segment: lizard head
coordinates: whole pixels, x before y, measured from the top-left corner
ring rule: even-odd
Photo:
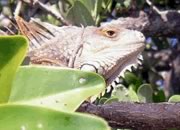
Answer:
[[[84,29],[83,40],[83,48],[80,56],[75,62],[75,66],[80,65],[82,65],[78,67],[84,70],[93,71],[100,74],[101,75],[106,79],[107,84],[111,83],[115,78],[119,76],[126,67],[131,66],[134,64],[137,64],[138,59],[137,59],[140,54],[143,50],[145,45],[144,46],[145,39],[144,35],[140,32],[139,31],[131,30],[123,28],[118,28],[114,26],[108,26],[110,25],[106,26],[103,26],[98,28],[96,27],[87,27]]]
[[[32,64],[40,64],[51,65],[64,66],[74,68],[79,68],[83,70],[96,72],[103,76],[108,84],[109,84],[117,77],[128,67],[132,65],[137,63],[137,59],[139,54],[143,51],[145,38],[141,32],[118,27],[118,25],[113,24],[97,27],[89,26],[85,28],[81,28],[72,26],[59,27],[32,19],[33,21],[28,23],[21,18],[17,16],[16,20],[22,34],[28,37],[30,41],[29,55]]]

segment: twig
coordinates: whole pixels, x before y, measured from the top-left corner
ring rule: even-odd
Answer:
[[[68,21],[65,20],[61,14],[54,10],[53,10],[49,7],[38,0],[35,0],[33,4],[37,6],[43,10],[50,14],[58,20],[65,25],[69,25]],[[28,3],[24,0],[22,1],[26,3]]]
[[[32,9],[28,11],[29,15],[29,17],[34,17],[34,15],[36,15],[38,11],[39,7],[38,6],[34,6],[33,9]],[[42,4],[43,3],[47,2],[47,0],[41,0]],[[33,2],[34,4],[33,0],[31,0],[31,1],[30,5],[33,6]]]
[[[5,28],[9,31],[11,35],[15,35],[15,34],[10,28],[5,26],[4,28]]]
[[[70,25],[69,24],[63,17],[60,13],[57,13],[57,11],[54,11],[44,4],[39,1],[37,1],[36,0],[35,5],[38,5],[41,9],[45,10],[45,11],[53,16],[58,20],[64,24],[66,25]]]
[[[18,2],[14,13],[14,17],[20,16],[19,15],[22,5],[22,1],[20,0]]]
[[[160,16],[164,22],[167,22],[168,21],[166,15],[168,12],[169,11],[161,11],[155,6],[153,4],[150,0],[146,0],[146,2],[152,9],[152,10]],[[171,11],[170,9],[169,12]],[[178,12],[178,11],[177,10],[177,12]]]
[[[161,11],[155,6],[153,4],[150,0],[146,0],[146,2],[154,11],[160,15],[161,15]]]

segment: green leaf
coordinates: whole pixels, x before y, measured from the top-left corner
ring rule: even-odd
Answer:
[[[134,86],[134,90],[137,91],[138,87],[142,84],[142,80],[134,74],[131,72],[127,72],[129,71],[125,72],[124,79],[127,84],[132,85],[133,84]]]
[[[93,19],[91,14],[87,8],[82,4],[83,3],[79,1],[75,1],[74,4],[70,9],[67,14],[66,19],[71,23],[79,26],[83,25],[86,26],[91,25],[95,25],[95,21]]]
[[[159,90],[158,91],[153,93],[153,101],[156,102],[165,102],[166,101],[166,97],[164,93],[164,90],[161,89]]]
[[[3,105],[5,106],[0,106],[0,118],[1,116],[0,123],[0,128],[3,130],[110,130],[110,129],[105,121],[100,118],[93,116],[83,114],[73,113],[67,113],[53,110],[45,108],[29,106],[21,105]]]
[[[74,5],[75,2],[78,1],[82,3],[88,10],[93,16],[97,16],[92,14],[96,14],[100,12],[102,8],[101,7],[103,0],[68,0],[68,3],[69,1],[71,5]]]
[[[103,97],[99,99],[101,100],[98,101],[98,104],[104,104],[108,99],[109,98]]]
[[[93,95],[99,94],[101,92],[105,89],[105,82],[103,78],[97,74],[96,73],[88,72],[67,68],[53,67],[34,66],[30,66],[26,67],[21,67],[18,72],[14,81],[12,91],[11,93],[9,103],[16,102],[23,104],[29,104],[39,106],[43,106],[58,110],[71,111],[73,111],[77,109],[82,102],[88,98]]]
[[[95,8],[95,3],[100,0],[77,0],[79,1],[86,7],[91,14],[92,14]]]
[[[103,0],[78,0],[83,3],[83,4],[88,10],[91,14],[92,17],[93,15],[93,18],[96,18],[98,14],[99,14],[102,9],[102,5],[101,7]]]
[[[136,0],[137,4],[136,4],[138,9],[139,7],[140,9],[144,7],[142,6],[147,2],[144,0]]]
[[[83,3],[83,4],[88,10],[91,14],[92,17],[95,22],[96,26],[97,25],[100,19],[100,13],[102,10],[102,4],[103,0],[78,0]]]
[[[109,104],[113,102],[118,102],[120,100],[116,97],[112,97],[110,98],[103,103],[105,104]]]
[[[130,0],[125,0],[123,3],[126,8],[130,7],[131,2],[133,1]]]
[[[148,103],[152,102],[153,91],[151,85],[149,84],[145,84],[141,85],[138,89],[137,94],[141,103],[142,102]]]
[[[170,97],[168,101],[169,102],[180,102],[180,95],[174,95]]]
[[[134,90],[131,88],[129,90],[125,87],[122,85],[117,85],[114,89],[112,93],[112,97],[117,98],[120,100],[118,101],[123,101],[128,102],[126,101],[138,102],[138,98]]]
[[[102,4],[103,0],[95,0],[95,7],[93,13],[94,15],[93,16],[97,17],[97,15],[101,12],[102,8]]]
[[[131,83],[135,84],[138,79],[139,81],[138,77],[131,72],[127,72],[129,71],[125,72],[125,78],[124,76],[125,81],[129,84],[133,84]]]
[[[139,99],[136,93],[133,88],[134,87],[130,87],[133,85],[130,85],[129,88],[129,93],[128,94],[131,100],[131,101],[135,102],[139,102]]]
[[[1,36],[0,39],[0,103],[5,102],[9,101],[8,100],[11,89],[11,85],[15,74],[17,70],[17,68],[21,63],[23,60],[24,59],[28,44],[26,39],[22,36]]]
[[[105,10],[104,9],[105,13],[110,12],[111,12],[111,9],[113,2],[112,0],[103,0],[102,5],[102,6]]]

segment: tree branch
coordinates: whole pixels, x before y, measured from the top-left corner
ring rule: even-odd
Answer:
[[[44,4],[38,0],[33,0],[34,3],[33,4],[37,6],[41,9],[45,11],[50,14],[58,20],[63,24],[65,25],[69,25],[68,21],[66,21],[62,15],[56,11],[51,9],[50,7]],[[30,3],[25,0],[23,0],[23,2],[28,3]]]
[[[164,130],[170,128],[180,128],[180,103],[138,103],[118,102],[111,103],[113,104],[99,105],[97,106],[90,103],[86,103],[82,104],[80,108],[76,111],[81,112],[83,112],[93,114],[101,117],[108,121],[109,125],[114,128],[128,128],[142,130]]]
[[[166,36],[170,37],[173,36],[180,37],[180,12],[178,11],[164,11],[159,14],[151,12],[152,13],[147,13],[142,11],[136,13],[135,16],[124,18],[120,18],[116,20],[112,20],[111,22],[104,24],[114,24],[131,29],[139,30],[147,36],[157,36],[155,37],[162,36]]]
[[[22,1],[20,0],[17,2],[17,4],[16,8],[14,12],[14,17],[20,16],[19,15],[20,11],[22,7]]]
[[[160,15],[161,13],[161,11],[155,6],[153,4],[150,0],[146,0],[146,2],[152,9],[153,10],[158,14]]]

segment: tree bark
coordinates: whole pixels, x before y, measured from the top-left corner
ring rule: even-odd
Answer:
[[[108,122],[111,127],[116,128],[128,128],[138,130],[165,130],[169,128],[179,128],[180,130],[180,103],[140,103],[120,102],[115,102],[111,104],[100,105],[96,105],[89,103],[83,103],[77,111],[80,112],[92,114],[99,116],[103,118]]]

